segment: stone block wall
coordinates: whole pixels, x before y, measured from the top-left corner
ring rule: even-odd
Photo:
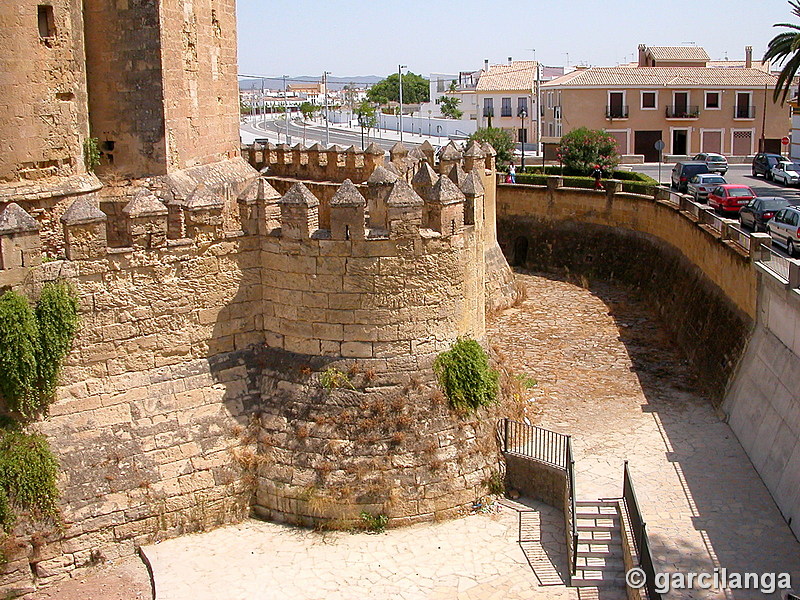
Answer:
[[[262,343],[260,246],[256,237],[227,237],[200,246],[184,242],[159,249],[110,251],[97,259],[50,262],[37,267],[0,270],[0,288],[12,285],[34,299],[44,282],[63,278],[75,285],[80,298],[81,329],[61,377],[62,384],[48,418],[35,426],[48,437],[62,469],[61,484],[64,531],[50,530],[40,524],[19,524],[17,541],[1,580],[3,588],[29,590],[91,563],[133,553],[139,544],[240,519],[248,513],[253,484],[244,476],[251,420],[260,399],[258,363],[252,359],[252,348]]]
[[[55,0],[47,3],[31,0],[3,2],[0,6],[0,22],[4,23],[0,38],[0,71],[5,75],[0,82],[0,139],[4,140],[0,165],[0,202],[5,184],[23,182],[37,182],[80,175],[86,172],[83,162],[82,142],[88,135],[88,120],[86,112],[86,78],[84,66],[84,49],[83,21],[80,0]]]

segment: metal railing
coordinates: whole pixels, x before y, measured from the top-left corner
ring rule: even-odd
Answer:
[[[502,432],[503,452],[518,455],[564,470],[569,501],[569,514],[565,516],[566,524],[569,531],[567,546],[571,577],[575,574],[577,566],[577,552],[578,538],[576,514],[576,490],[574,468],[574,460],[570,436],[532,425],[505,418],[501,421]]]
[[[734,119],[751,119],[755,118],[755,106],[743,106],[741,107],[734,107]]]
[[[629,114],[629,106],[627,105],[615,106],[607,105],[605,109],[605,113],[606,119],[615,119],[628,118]]]
[[[645,586],[650,600],[661,600],[661,595],[656,591],[655,580],[655,570],[646,529],[646,525],[637,500],[627,460],[624,464],[623,487],[623,499],[632,532],[634,542],[639,560],[639,566],[645,573]]]
[[[788,282],[790,277],[789,278],[790,263],[789,259],[781,255],[770,247],[762,243],[761,249],[762,249],[760,262],[763,266]]]
[[[569,464],[568,447],[570,443],[570,436],[562,434],[536,426],[504,418],[504,438],[503,451],[521,455],[550,465],[566,471]]]
[[[699,106],[693,105],[667,105],[665,112],[666,118],[678,118],[682,119],[691,118],[699,118],[700,110]]]
[[[729,224],[728,227],[728,236],[731,241],[749,253],[751,246],[751,236],[738,226]]]

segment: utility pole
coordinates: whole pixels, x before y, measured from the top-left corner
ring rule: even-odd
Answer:
[[[285,119],[284,117],[285,125],[285,140],[288,145],[289,143],[289,130],[288,107],[288,100],[286,80],[288,76],[284,75],[283,77],[284,99]]]
[[[399,101],[400,105],[399,118],[399,125],[400,141],[402,144],[403,138],[403,128],[402,124],[403,110],[403,94],[402,73],[402,69],[407,67],[404,65],[398,65],[399,83]]]
[[[325,116],[326,138],[326,147],[330,146],[329,123],[328,99],[327,76],[331,73],[327,71],[324,71],[323,76],[323,82],[324,104]]]
[[[536,109],[537,123],[537,146],[542,156],[542,163],[544,167],[544,155],[543,146],[541,142],[542,132],[542,122],[541,122],[543,113],[542,106],[540,74],[540,68],[541,66],[537,61],[536,66],[536,87],[537,105]]]

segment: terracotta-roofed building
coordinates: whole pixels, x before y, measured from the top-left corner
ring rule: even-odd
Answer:
[[[510,57],[506,64],[489,66],[487,60],[476,87],[479,127],[493,126],[508,130],[518,143],[538,143],[537,100],[542,82],[563,74],[563,68],[543,67],[536,61],[513,61]]]
[[[787,135],[790,126],[788,109],[772,102],[772,92],[777,78],[768,72],[768,66],[753,63],[751,46],[746,48],[746,59],[740,66],[728,61],[710,61],[705,50],[699,47],[647,47],[641,44],[639,64],[616,67],[596,67],[579,69],[543,84],[543,140],[551,157],[555,157],[555,148],[564,133],[582,126],[606,130],[616,138],[620,155],[642,155],[647,163],[660,159],[654,144],[661,139],[665,144],[664,155],[690,156],[700,152],[713,152],[737,156],[749,156],[759,150],[781,152],[781,137]]]

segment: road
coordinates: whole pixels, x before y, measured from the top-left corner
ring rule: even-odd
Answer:
[[[274,142],[277,136],[284,142],[286,129],[285,121],[281,120],[266,121],[267,131],[248,123],[240,123],[240,129],[244,132],[251,134],[256,138],[268,137]],[[330,142],[346,148],[352,145],[361,149],[362,140],[360,134],[330,129]],[[311,145],[317,141],[324,145],[326,137],[324,128],[316,127],[305,127],[305,133],[306,145]],[[374,142],[382,149],[388,151],[397,143],[397,139],[383,139],[374,135],[376,130],[372,129],[370,137],[364,136],[364,146]],[[304,140],[304,128],[290,121],[289,130],[290,144],[295,144]],[[420,144],[405,140],[403,144],[410,149]],[[246,143],[251,140],[246,140],[243,135],[243,139]]]

